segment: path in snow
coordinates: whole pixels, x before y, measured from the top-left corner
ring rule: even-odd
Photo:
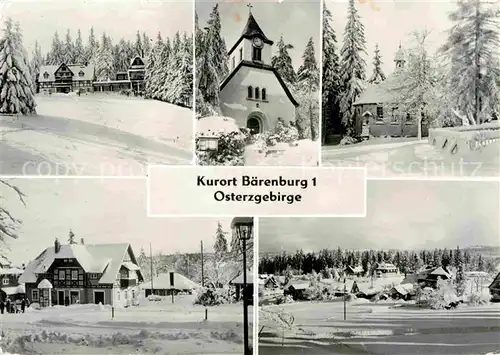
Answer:
[[[192,160],[191,146],[193,138],[183,131],[192,131],[191,111],[186,109],[160,102],[134,99],[117,99],[89,96],[84,98],[64,97],[38,97],[38,116],[0,117],[0,150],[0,174],[19,175],[35,174],[44,175],[144,175],[146,164],[189,164]],[[172,138],[169,134],[177,135]]]
[[[281,331],[271,330],[264,330],[259,341],[259,355],[274,354],[370,354],[393,355],[433,354],[437,355],[450,354],[457,355],[484,354],[500,349],[498,338],[500,327],[500,304],[493,304],[486,306],[443,311],[397,308],[391,308],[386,304],[347,304],[347,320],[343,321],[343,303],[301,303],[281,306],[284,311],[294,314],[296,332],[287,334],[285,340],[286,352],[281,345]]]

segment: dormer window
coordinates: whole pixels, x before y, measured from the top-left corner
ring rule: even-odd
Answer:
[[[5,279],[4,277],[2,281],[3,285],[8,285],[9,284],[9,280],[7,277]]]
[[[82,71],[79,72],[79,77],[84,77],[85,73]]]
[[[43,79],[48,79],[49,75],[48,72],[44,72],[43,76],[45,78]]]

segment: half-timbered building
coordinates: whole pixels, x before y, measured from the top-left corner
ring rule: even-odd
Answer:
[[[93,83],[94,89],[95,91],[114,92],[125,90],[131,90],[137,93],[143,93],[145,86],[145,62],[143,58],[137,56],[131,60],[128,70],[125,72],[118,72],[113,80],[98,80]]]
[[[19,281],[25,284],[26,296],[31,303],[36,302],[46,306],[55,305],[84,304],[92,303],[117,306],[135,298],[138,284],[144,280],[130,244],[62,245],[56,240],[53,247],[47,248],[34,260],[29,263]]]
[[[94,66],[90,65],[68,65],[63,63],[59,65],[55,65],[41,66],[37,82],[37,91],[45,94],[58,93],[70,93],[78,90],[81,92],[93,92],[93,83],[95,80],[95,75]]]

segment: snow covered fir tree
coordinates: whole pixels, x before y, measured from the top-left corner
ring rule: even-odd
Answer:
[[[316,142],[319,138],[319,94],[320,72],[316,57],[318,50],[312,36],[305,44],[301,63],[293,63],[290,53],[296,50],[292,44],[286,41],[286,36],[282,35],[277,42],[267,37],[254,11],[254,4],[215,4],[207,18],[205,26],[200,25],[198,13],[195,20],[196,76],[195,86],[197,126],[196,148],[198,165],[317,165]],[[226,46],[220,12],[221,5],[245,14],[246,24],[234,43]],[[274,4],[259,4],[259,11],[263,11]],[[276,157],[284,151],[281,160]],[[265,12],[259,12],[261,20]]]
[[[0,39],[0,114],[21,115],[25,115],[36,114],[36,107],[34,91],[34,85],[32,75],[28,61],[27,54],[23,46],[21,30],[19,24],[15,24],[12,19],[8,18],[5,22],[2,36]]]
[[[338,43],[334,27],[336,20],[332,15],[332,3],[324,3],[323,56],[323,144],[352,144],[368,139],[383,137],[414,137],[421,139],[429,134],[429,129],[445,127],[483,124],[498,120],[500,109],[500,59],[499,52],[500,14],[497,3],[480,0],[458,0],[447,19],[443,18],[448,30],[445,36],[438,41],[430,36],[436,31],[415,29],[406,39],[399,31],[395,31],[399,37],[394,36],[394,52],[384,54],[375,41],[367,43],[363,21],[360,12],[362,4],[349,0],[346,19],[342,41]],[[386,76],[382,68],[385,58],[392,55],[394,62],[393,71]],[[367,73],[368,48],[374,48],[371,73]],[[440,42],[442,46],[433,48],[434,42]],[[372,40],[377,37],[370,34]],[[379,39],[387,42],[387,38]]]

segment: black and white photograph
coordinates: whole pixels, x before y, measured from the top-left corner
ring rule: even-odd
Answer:
[[[500,325],[500,289],[499,182],[421,181],[395,181],[373,180],[368,182],[368,209],[366,218],[259,218],[259,287],[258,330],[259,354],[376,354],[385,355],[444,354],[457,355],[484,354],[492,355],[500,353],[498,338]]]
[[[480,0],[425,1],[336,1],[326,0],[323,7],[322,116],[322,164],[329,166],[366,166],[370,177],[494,177],[499,175],[500,125],[498,120],[500,113],[500,9],[498,1]]]
[[[319,124],[320,108],[321,14],[321,0],[287,1],[235,1],[195,0],[195,63],[196,67],[195,86],[196,135],[195,140],[197,165],[248,166],[319,166],[320,130]]]
[[[43,179],[16,178],[0,180],[0,240],[1,244],[0,275],[0,349],[2,354],[227,354],[250,355],[253,348],[253,270],[254,220],[249,217],[219,218],[148,218],[145,209],[146,196],[143,179]]]
[[[146,164],[190,164],[193,160],[193,12],[194,4],[189,0],[172,2],[131,0],[94,2],[82,0],[27,1],[21,0],[7,0],[2,2],[2,18],[0,38],[0,124],[1,142],[0,173],[4,175],[145,175]]]

